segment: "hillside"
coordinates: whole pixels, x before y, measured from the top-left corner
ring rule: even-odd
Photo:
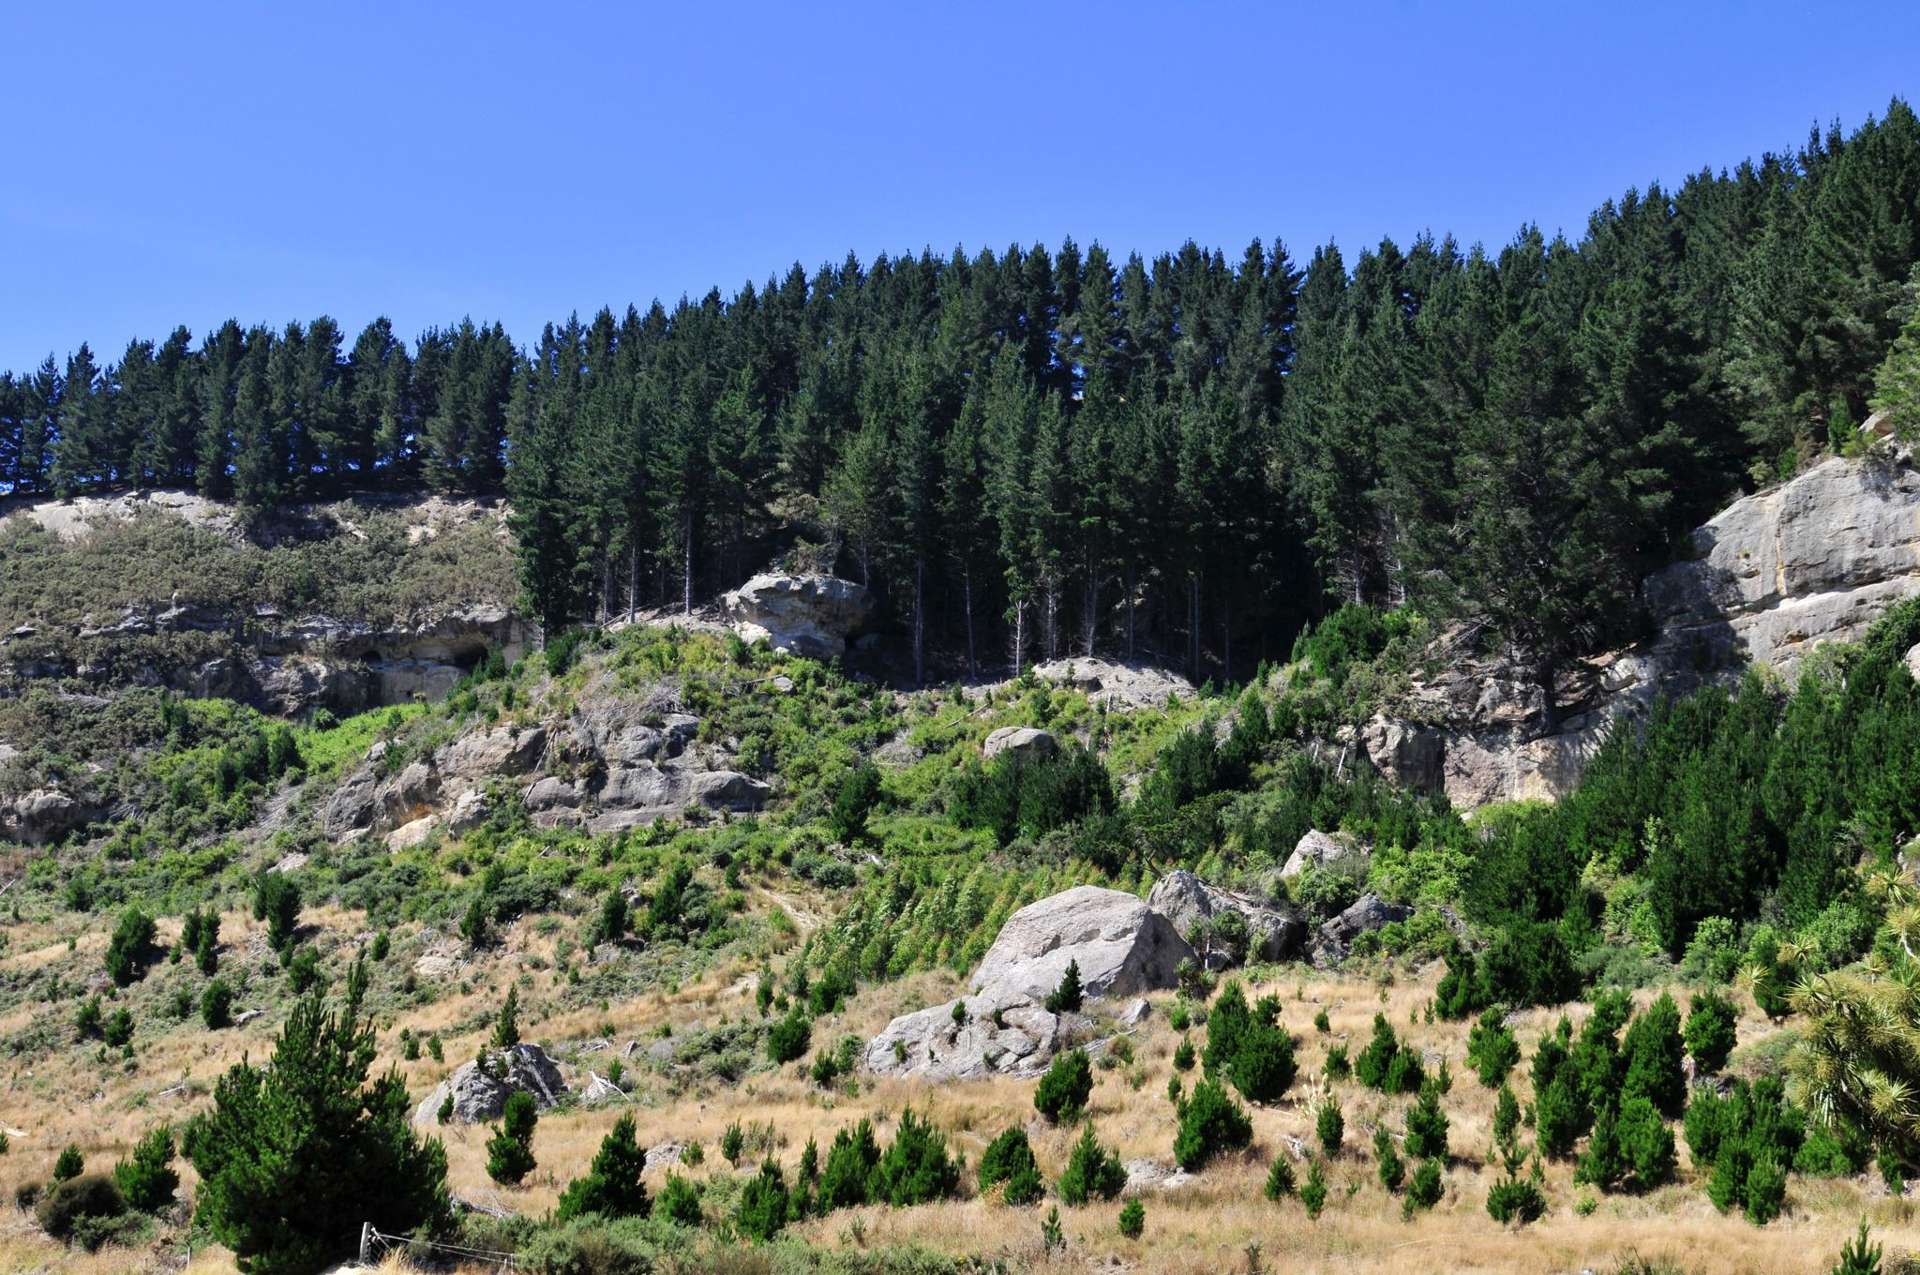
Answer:
[[[375,1027],[375,1070],[396,1067],[419,1134],[446,1146],[448,1186],[472,1211],[442,1241],[518,1252],[537,1269],[619,1270],[617,1252],[730,1270],[764,1159],[804,1197],[801,1154],[871,1117],[881,1146],[924,1116],[965,1171],[895,1205],[796,1203],[766,1259],[800,1269],[931,1270],[982,1254],[1009,1269],[1073,1269],[1108,1261],[1165,1271],[1291,1260],[1302,1269],[1427,1268],[1438,1250],[1490,1271],[1651,1263],[1689,1271],[1804,1271],[1809,1247],[1834,1252],[1863,1212],[1895,1251],[1920,1248],[1905,1200],[1889,1198],[1868,1148],[1903,1163],[1900,1139],[1851,1123],[1793,1137],[1783,1218],[1761,1229],[1708,1198],[1719,1167],[1679,1122],[1672,1182],[1577,1181],[1591,1135],[1541,1155],[1541,1221],[1504,1230],[1485,1210],[1507,1171],[1490,1143],[1497,1093],[1474,1079],[1478,1004],[1501,1004],[1523,1060],[1509,1083],[1540,1120],[1561,1002],[1577,1027],[1625,988],[1642,1017],[1727,987],[1738,1044],[1724,1074],[1758,1081],[1805,1047],[1810,1011],[1783,989],[1870,955],[1887,902],[1870,888],[1919,829],[1920,698],[1903,661],[1920,621],[1903,605],[1854,647],[1833,647],[1789,680],[1706,689],[1613,741],[1558,808],[1494,806],[1471,818],[1381,784],[1337,741],[1428,648],[1418,617],[1342,611],[1245,693],[1121,694],[1139,675],[1086,664],[978,687],[907,693],[716,633],[646,625],[564,639],[517,661],[481,658],[444,699],[289,723],[242,705],[136,686],[103,696],[36,682],[0,705],[10,775],[70,785],[90,817],[12,851],[0,983],[0,1038],[15,1064],[0,1102],[9,1186],[40,1187],[63,1146],[102,1169],[163,1121],[181,1129],[215,1109],[223,1072],[269,1055],[305,996],[353,997]],[[1024,1127],[1046,1191],[1059,1194],[1078,1126],[1035,1120],[1036,1076],[1084,1045],[1096,1060],[1087,1111],[1146,1206],[1139,1239],[1116,1231],[1120,1201],[1018,1207],[975,1185],[990,1140]],[[979,971],[1043,968],[998,957],[1033,905],[1088,884],[1151,900],[1173,946],[1112,984],[1099,964],[1137,939],[1031,938],[1085,957],[1086,1006],[1061,1013]],[[1275,1094],[1222,1062],[1226,1102],[1251,1114],[1249,1142],[1178,1173],[1171,1081],[1191,1096],[1203,1073],[1176,1056],[1216,1040],[1236,979],[1250,1004],[1270,993],[1293,1060]],[[560,1082],[531,1139],[536,1170],[513,1188],[489,1179],[486,1126],[440,1119],[441,1083],[499,1097],[473,1076],[512,991],[519,1039],[536,1045]],[[1384,1195],[1370,1140],[1402,1137],[1410,1103],[1341,1073],[1364,1053],[1379,1010],[1430,1073],[1445,1063],[1450,1141],[1430,1210]],[[697,1199],[680,1223],[541,1223],[621,1115],[632,1115],[651,1197]],[[60,1259],[78,1270],[167,1265],[188,1232],[180,1202],[83,1232],[100,1253]],[[1261,1193],[1275,1159],[1332,1184],[1320,1218]],[[35,1265],[59,1251],[30,1228],[2,1240],[9,1264]],[[1333,1095],[1346,1117],[1342,1151],[1317,1151],[1316,1121]],[[200,1195],[197,1149],[175,1163],[182,1202]],[[1822,768],[1797,770],[1812,738],[1835,740]],[[1626,1068],[1640,1029],[1605,1050]],[[390,1201],[354,1196],[376,1224]],[[189,1269],[226,1269],[216,1246]],[[1042,1238],[1057,1205],[1063,1248]]]
[[[350,1269],[821,1273],[1551,1271],[1678,1275],[1825,1271],[1856,1240],[1838,1275],[1920,1268],[1920,466],[1920,119],[1897,98],[1882,119],[1813,135],[1800,150],[1607,200],[1573,241],[1527,225],[1497,250],[1429,237],[1296,261],[1279,242],[1116,259],[1097,243],[855,259],[732,292],[550,324],[525,344],[472,319],[404,341],[383,318],[350,343],[333,319],[173,334],[0,379],[0,1269],[312,1275]]]

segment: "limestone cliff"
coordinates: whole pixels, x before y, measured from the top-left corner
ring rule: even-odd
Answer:
[[[1880,447],[1865,457],[1826,459],[1790,481],[1736,501],[1692,535],[1688,556],[1646,578],[1642,591],[1656,631],[1644,646],[1592,659],[1570,670],[1560,695],[1574,707],[1555,732],[1545,730],[1539,695],[1515,669],[1473,651],[1460,633],[1438,647],[1435,671],[1417,679],[1410,693],[1360,730],[1358,742],[1378,768],[1406,784],[1446,792],[1454,804],[1469,808],[1495,801],[1558,797],[1570,789],[1613,722],[1643,712],[1661,694],[1679,695],[1711,680],[1729,681],[1756,664],[1790,676],[1809,653],[1825,642],[1857,640],[1892,603],[1920,592],[1920,475],[1910,455]]]

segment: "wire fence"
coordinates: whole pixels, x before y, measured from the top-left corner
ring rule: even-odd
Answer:
[[[519,1270],[514,1252],[482,1249],[381,1232],[369,1223],[363,1224],[360,1248],[360,1261],[369,1264],[382,1260],[390,1253],[398,1251],[411,1255],[433,1256],[438,1255],[491,1265],[501,1270]]]

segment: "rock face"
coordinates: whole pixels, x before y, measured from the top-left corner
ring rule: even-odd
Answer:
[[[1548,730],[1539,691],[1513,668],[1472,650],[1436,649],[1441,672],[1418,683],[1407,702],[1368,723],[1354,740],[1378,769],[1405,785],[1446,793],[1456,806],[1471,807],[1495,801],[1556,798],[1570,790],[1614,722],[1639,716],[1659,697],[1683,694],[1706,682],[1736,679],[1749,664],[1791,673],[1823,642],[1856,640],[1895,602],[1920,592],[1920,476],[1910,456],[1879,449],[1865,458],[1830,458],[1778,487],[1736,501],[1693,534],[1688,557],[1646,577],[1642,590],[1657,632],[1644,646],[1578,663],[1567,670],[1557,696],[1566,710],[1556,728]]]
[[[1130,893],[1081,885],[1026,906],[1010,916],[970,981],[975,994],[1002,1005],[1019,996],[1039,1001],[1057,987],[1070,962],[1078,964],[1083,990],[1088,998],[1129,995],[1174,986],[1178,963],[1195,955],[1170,920]]]
[[[70,545],[145,517],[185,523],[203,534],[210,558],[201,555],[177,577],[115,579],[119,599],[111,609],[24,624],[0,623],[0,678],[80,680],[104,687],[163,686],[187,694],[235,699],[279,715],[300,715],[322,707],[342,714],[419,698],[439,699],[490,649],[512,662],[536,642],[539,630],[511,610],[510,549],[503,506],[495,502],[367,495],[335,504],[287,505],[264,519],[244,520],[235,508],[188,492],[160,490],[60,501],[0,500],[0,521],[34,523]],[[427,544],[455,531],[462,565],[460,597],[408,598],[398,613],[334,614],[322,611],[284,612],[274,605],[199,601],[207,586],[195,573],[220,573],[222,551],[240,559],[269,545],[368,539],[367,514],[373,506],[404,519],[408,545]]]
[[[1291,906],[1246,894],[1231,892],[1206,883],[1189,871],[1177,870],[1158,881],[1149,895],[1148,907],[1169,919],[1190,944],[1197,946],[1211,968],[1224,968],[1240,960],[1216,938],[1195,945],[1195,934],[1211,930],[1223,914],[1235,913],[1244,921],[1249,939],[1245,959],[1283,960],[1299,952],[1307,934],[1307,923]]]
[[[1007,1004],[996,1004],[993,994],[963,998],[967,1016],[965,1023],[955,1022],[952,1002],[895,1018],[867,1047],[863,1060],[866,1070],[880,1075],[913,1075],[932,1080],[976,1079],[992,1075],[1031,1077],[1044,1072],[1055,1054],[1072,1043],[1078,1016],[1050,1014],[1036,999],[1015,994]]]
[[[100,817],[101,812],[56,789],[34,789],[5,804],[0,804],[0,842],[12,841],[31,846],[41,846],[53,843]]]
[[[1364,859],[1364,852],[1347,840],[1310,829],[1299,840],[1279,873],[1280,879],[1288,879],[1298,876],[1309,867],[1321,868],[1344,861]]]
[[[1083,885],[1031,904],[1010,916],[971,981],[972,993],[964,998],[895,1018],[866,1048],[863,1063],[868,1072],[949,1080],[998,1075],[1029,1077],[1043,1072],[1056,1053],[1085,1039],[1093,1029],[1092,1020],[1078,1013],[1054,1014],[1045,1008],[1046,997],[1057,987],[1070,961],[1078,963],[1086,1000],[1129,995],[1174,985],[1176,966],[1193,953],[1169,920],[1130,894]],[[964,1011],[958,1021],[953,1013],[956,1002]]]
[[[1005,753],[1031,758],[1053,756],[1058,750],[1058,743],[1054,735],[1045,730],[1031,727],[1004,727],[989,733],[983,744],[982,751],[984,759],[991,760]]]
[[[526,1042],[490,1054],[490,1072],[482,1072],[476,1060],[461,1065],[423,1100],[412,1115],[415,1126],[432,1127],[439,1123],[439,1113],[451,1094],[453,1105],[448,1118],[450,1123],[479,1123],[499,1117],[507,1098],[515,1090],[530,1092],[543,1110],[555,1106],[568,1089],[558,1067],[541,1047]]]
[[[767,641],[777,650],[814,659],[833,659],[846,653],[848,639],[869,621],[874,605],[866,587],[833,576],[770,574],[757,575],[724,597],[724,605],[737,633],[750,642]]]
[[[1124,663],[1095,658],[1082,657],[1071,660],[1054,660],[1035,665],[1032,671],[1036,677],[1062,687],[1080,691],[1095,703],[1122,710],[1163,707],[1172,699],[1190,698],[1196,693],[1193,684],[1179,673],[1149,665]]]
[[[1324,968],[1339,964],[1349,955],[1355,940],[1362,934],[1377,930],[1390,923],[1404,920],[1413,913],[1410,907],[1385,901],[1375,894],[1367,893],[1335,917],[1324,923],[1316,933],[1311,952],[1312,964]]]
[[[726,750],[695,745],[700,719],[595,688],[584,693],[572,716],[560,722],[500,726],[460,737],[426,757],[414,759],[394,773],[381,745],[343,779],[321,810],[320,828],[335,843],[364,835],[381,835],[395,851],[419,844],[439,830],[458,836],[483,822],[491,801],[519,800],[538,826],[616,831],[695,810],[740,813],[758,810],[771,795],[770,785],[730,768]]]

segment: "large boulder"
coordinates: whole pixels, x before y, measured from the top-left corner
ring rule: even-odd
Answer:
[[[1280,879],[1290,879],[1303,873],[1308,867],[1321,868],[1347,860],[1364,858],[1366,853],[1349,840],[1310,829],[1299,840],[1279,873]]]
[[[873,600],[865,586],[833,576],[766,573],[758,575],[724,597],[724,604],[737,632],[749,642],[766,641],[779,651],[817,659],[833,659],[846,653],[848,638],[865,625],[873,612]]]
[[[1175,985],[1178,963],[1195,955],[1172,921],[1131,894],[1093,886],[1078,886],[1028,905],[1009,917],[970,981],[974,993],[994,1005],[1011,1005],[1020,999],[1041,1000],[1059,984],[1069,964],[1077,963],[1083,989],[1088,998],[1131,995]]]
[[[1004,988],[993,993],[950,1002],[895,1018],[867,1047],[863,1060],[866,1070],[879,1075],[917,1076],[929,1080],[963,1080],[998,1075],[1027,1078],[1044,1072],[1055,1054],[1073,1042],[1077,1026],[1085,1022],[1078,1015],[1050,1013],[1038,999],[1015,994],[1007,1004],[996,1003]],[[953,1011],[955,1003],[965,1006],[965,1021],[956,1021]]]
[[[1411,907],[1389,902],[1372,893],[1367,893],[1338,915],[1324,923],[1315,935],[1311,955],[1312,964],[1323,969],[1337,965],[1349,955],[1355,941],[1360,935],[1406,919],[1413,912]]]
[[[100,817],[101,812],[57,789],[45,788],[28,792],[6,805],[0,805],[0,841],[14,841],[35,847],[53,843]]]
[[[1199,947],[1209,967],[1224,967],[1244,959],[1283,960],[1298,952],[1306,937],[1308,927],[1303,917],[1289,905],[1264,900],[1253,895],[1230,891],[1208,884],[1187,870],[1176,870],[1161,879],[1150,893],[1147,906],[1169,919],[1190,944]],[[1233,953],[1213,936],[1220,918],[1229,913],[1238,915],[1245,924],[1249,942],[1244,953]],[[1195,935],[1208,933],[1208,941],[1195,943]]]
[[[1053,756],[1058,750],[1058,742],[1053,734],[1043,729],[1031,727],[1003,727],[990,733],[983,744],[983,757],[989,761],[1006,752],[1019,757],[1035,758]]]
[[[558,1066],[540,1046],[524,1042],[489,1054],[487,1071],[481,1070],[477,1060],[464,1063],[424,1099],[414,1111],[413,1124],[427,1128],[438,1124],[440,1111],[451,1095],[452,1107],[448,1117],[449,1123],[479,1123],[498,1118],[509,1095],[517,1090],[531,1093],[540,1109],[555,1107],[568,1090]]]
[[[1031,904],[1010,916],[973,977],[969,996],[895,1018],[865,1049],[864,1067],[877,1074],[918,1076],[933,1080],[973,1079],[994,1074],[1028,1078],[1043,1071],[1056,1053],[1088,1036],[1093,1021],[1079,1013],[1054,1014],[1045,1007],[1046,998],[1059,984],[1070,962],[1078,964],[1085,999],[1129,995],[1174,985],[1178,963],[1194,955],[1171,921],[1131,894],[1082,885]]]

